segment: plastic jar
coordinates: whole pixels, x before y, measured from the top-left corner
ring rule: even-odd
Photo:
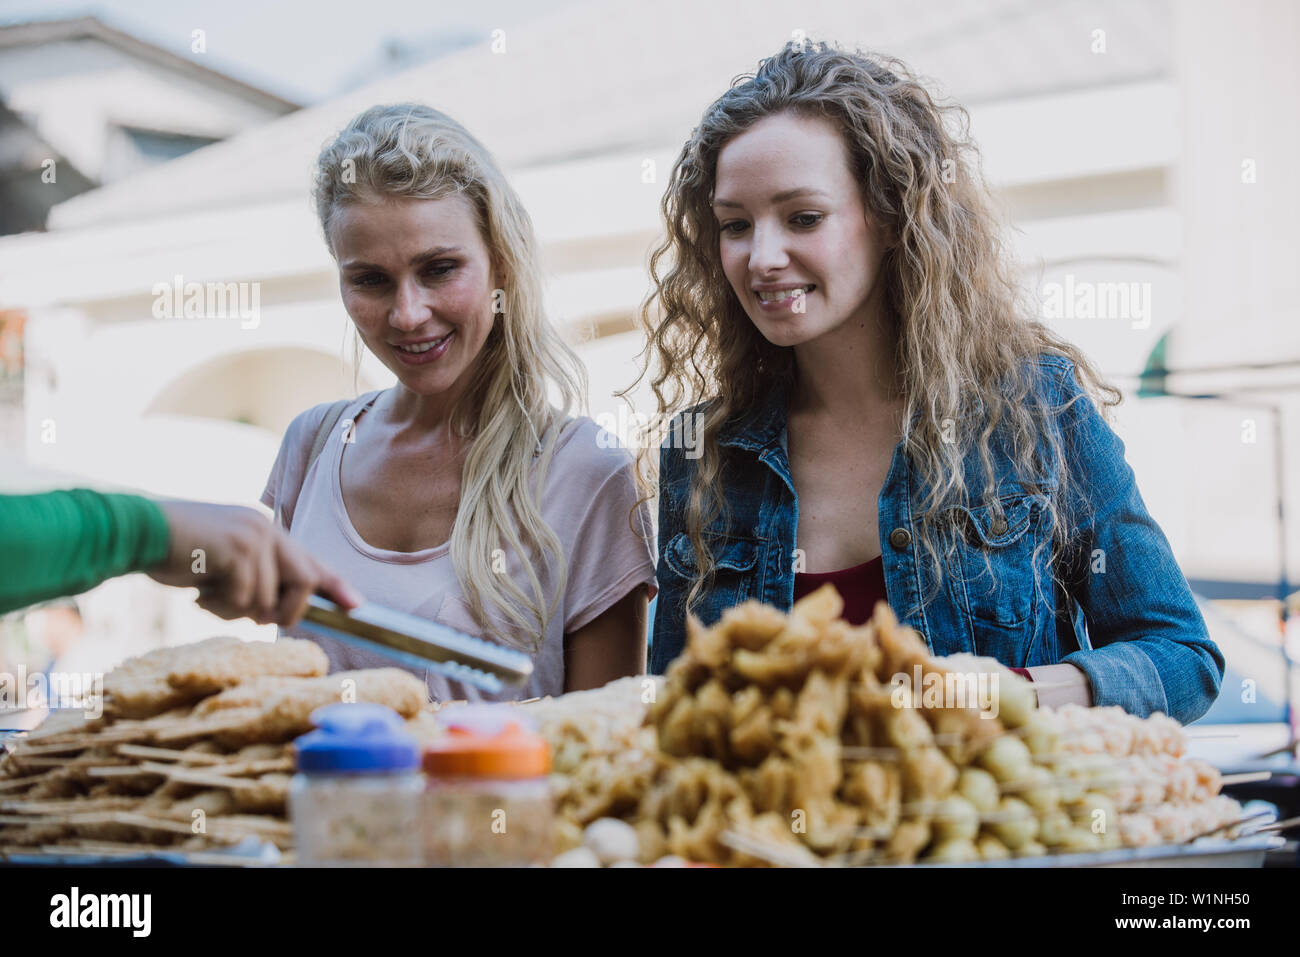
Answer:
[[[449,710],[439,721],[447,732],[439,742],[425,747],[423,765],[427,780],[423,809],[426,866],[495,867],[542,866],[552,857],[553,801],[549,781],[550,751],[547,743],[516,708],[508,705],[473,705]]]
[[[295,740],[296,773],[290,784],[289,803],[295,833],[298,863],[303,866],[421,866],[422,858],[420,840],[420,803],[424,787],[418,742],[404,728],[403,718],[388,707],[369,703],[332,704],[315,710],[311,718],[317,729]]]

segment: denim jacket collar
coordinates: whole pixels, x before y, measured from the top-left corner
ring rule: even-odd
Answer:
[[[760,452],[780,442],[786,426],[788,386],[784,381],[779,381],[766,391],[763,396],[750,410],[725,424],[719,431],[718,444]]]
[[[773,385],[750,410],[725,424],[720,431],[718,439],[719,444],[761,452],[776,445],[786,448],[787,410],[788,405],[789,385],[782,380]],[[921,417],[920,408],[913,412],[912,424],[915,429]]]

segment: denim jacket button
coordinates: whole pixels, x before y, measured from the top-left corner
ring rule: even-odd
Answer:
[[[906,529],[901,527],[895,529],[890,533],[889,540],[893,547],[900,550],[908,547],[911,542],[911,535]]]

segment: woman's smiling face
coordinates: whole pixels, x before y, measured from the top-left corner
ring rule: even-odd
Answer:
[[[342,299],[367,348],[387,366],[407,389],[420,395],[436,395],[468,380],[467,374],[491,331],[494,282],[489,254],[468,201],[455,195],[435,200],[400,197],[373,197],[339,207],[330,221],[330,236],[339,268]]]
[[[854,318],[867,319],[871,295],[877,290],[884,245],[880,231],[869,221],[841,134],[829,120],[783,113],[765,117],[724,145],[718,156],[713,211],[720,227],[719,246],[724,273],[750,319],[769,342],[779,346],[796,346],[816,339]]]

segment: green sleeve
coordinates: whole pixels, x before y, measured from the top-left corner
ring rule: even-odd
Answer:
[[[83,488],[39,494],[0,496],[0,613],[60,596],[81,593],[111,577],[147,568],[166,558],[169,542],[169,527],[161,509],[147,498],[123,494],[104,494]]]

